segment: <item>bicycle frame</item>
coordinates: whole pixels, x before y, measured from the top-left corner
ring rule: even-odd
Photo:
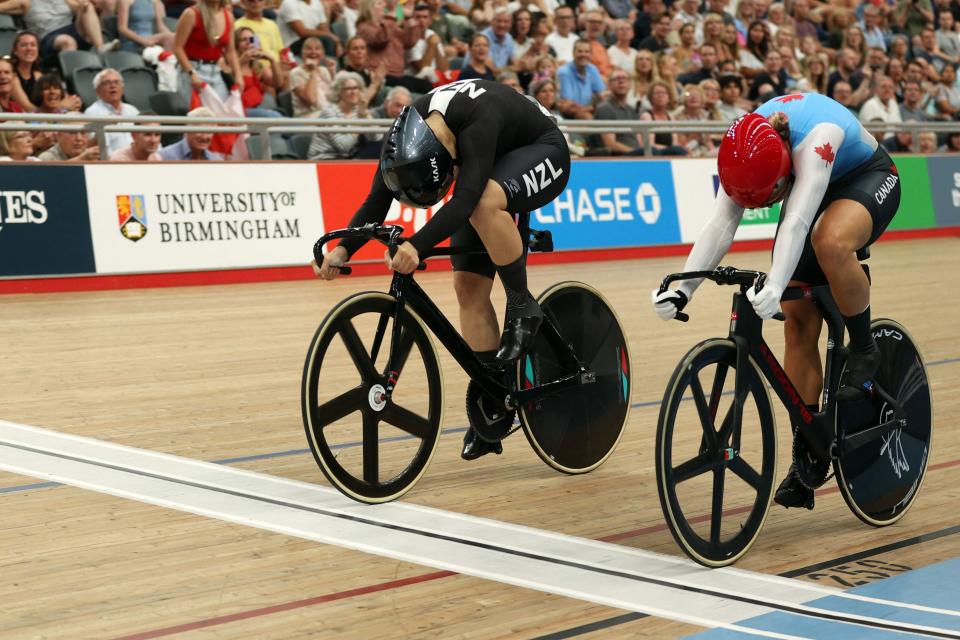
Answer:
[[[564,354],[568,365],[574,372],[556,380],[527,389],[516,389],[515,382],[508,387],[479,360],[460,334],[413,278],[413,273],[407,274],[394,273],[389,292],[396,300],[395,318],[401,317],[407,305],[419,316],[467,374],[484,392],[496,398],[503,398],[506,408],[513,409],[523,404],[577,385],[593,383],[596,375],[584,367],[548,317],[544,317],[540,332],[558,353]],[[360,236],[379,240],[394,251],[400,239],[401,227],[368,225],[360,228],[345,229],[329,233],[318,240],[314,248],[314,254],[318,262],[322,261],[321,247],[327,242],[337,238]],[[407,357],[401,351],[400,323],[394,322],[391,333],[390,349],[384,376],[386,380],[385,390],[388,398],[399,375],[396,365]],[[371,350],[371,360],[375,362],[386,331],[387,317],[381,317]],[[481,248],[435,248],[429,255],[460,255],[486,252]],[[552,243],[548,237],[524,228],[521,232],[534,233],[534,238],[530,243],[531,248],[536,248],[538,242],[552,250]],[[421,262],[418,270],[426,269],[426,264]]]

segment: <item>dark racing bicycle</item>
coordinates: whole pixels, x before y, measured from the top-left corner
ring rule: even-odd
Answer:
[[[932,430],[931,396],[925,368],[916,344],[903,326],[891,319],[874,319],[871,330],[883,356],[871,397],[841,404],[834,399],[843,379],[847,348],[843,346],[844,322],[827,286],[787,288],[781,300],[809,299],[822,311],[828,328],[825,378],[819,412],[810,412],[761,335],[761,323],[745,293],[755,282],[760,289],[766,274],[723,266],[713,271],[678,273],[665,278],[659,291],[678,280],[705,278],[720,284],[740,286],[734,295],[728,337],[705,340],[691,349],[679,363],[668,382],[659,417],[656,447],[656,472],[660,502],[671,533],[684,552],[695,561],[713,568],[730,564],[742,557],[754,543],[766,518],[775,486],[777,443],[775,423],[767,385],[771,386],[798,428],[793,435],[793,461],[802,484],[813,489],[826,483],[832,465],[842,496],[855,515],[870,526],[886,526],[902,518],[917,496],[929,459]]]
[[[484,365],[412,276],[395,273],[388,293],[368,291],[349,296],[332,309],[318,327],[307,354],[302,381],[302,413],[309,446],[325,477],[344,494],[363,503],[385,502],[402,496],[418,481],[435,453],[443,423],[443,382],[438,355],[429,334],[433,333],[470,378],[466,393],[466,407],[469,424],[488,442],[500,441],[514,431],[514,414],[537,455],[552,468],[572,475],[593,471],[610,456],[622,436],[630,408],[631,373],[628,346],[619,320],[605,299],[595,289],[578,282],[559,282],[538,296],[545,317],[532,349],[511,367]],[[318,240],[313,251],[319,265],[324,244],[347,237],[378,240],[393,251],[401,241],[402,227],[374,224],[330,232]],[[525,231],[531,251],[553,250],[549,232]],[[483,251],[469,248],[437,248],[431,256]]]

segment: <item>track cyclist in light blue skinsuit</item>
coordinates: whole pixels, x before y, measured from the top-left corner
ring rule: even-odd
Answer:
[[[768,320],[780,310],[780,298],[787,285],[829,285],[845,321],[850,338],[849,374],[838,394],[838,402],[864,397],[879,364],[879,351],[870,330],[870,284],[856,257],[856,251],[877,241],[895,214],[900,202],[900,183],[896,167],[888,154],[844,106],[818,93],[779,96],[737,120],[727,131],[719,148],[718,169],[721,185],[712,216],[689,254],[684,271],[715,269],[731,245],[745,208],[759,208],[783,201],[768,280],[759,293],[752,287],[747,294],[759,316]],[[823,374],[818,342],[823,319],[812,301],[798,300],[784,303],[786,345],[783,366],[811,410],[818,410]],[[653,309],[664,320],[672,319],[688,302],[701,281],[690,280],[663,294],[653,291]],[[802,485],[793,467],[776,492],[775,500],[784,506],[813,508],[813,489]]]

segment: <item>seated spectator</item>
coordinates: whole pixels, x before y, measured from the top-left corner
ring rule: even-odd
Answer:
[[[33,137],[31,133],[26,131],[0,130],[0,161],[11,161],[15,162],[34,161],[39,159],[33,155]]]
[[[754,77],[748,93],[748,99],[766,101],[772,97],[785,95],[788,77],[782,65],[782,57],[779,51],[771,48],[764,61],[764,71]],[[763,91],[760,89],[766,85],[770,88]]]
[[[716,49],[713,45],[704,43],[700,48],[699,54],[701,65],[699,70],[679,75],[677,79],[682,85],[695,84],[707,79],[715,79],[717,76],[717,71],[718,57]]]
[[[885,51],[887,50],[887,41],[891,33],[881,25],[881,13],[880,8],[870,3],[865,3],[863,11],[863,22],[862,27],[863,33],[867,46],[880,48]]]
[[[17,100],[15,96],[15,91],[18,86],[16,82],[16,74],[12,62],[8,59],[4,58],[0,58],[0,112],[15,113],[23,113],[24,109]]]
[[[913,135],[911,131],[899,131],[894,134],[884,137],[884,134],[880,133],[873,134],[875,138],[879,139],[883,138],[880,144],[889,152],[894,153],[913,153]]]
[[[489,44],[489,61],[495,72],[512,66],[516,53],[516,45],[510,32],[512,24],[512,14],[504,7],[495,11],[492,22],[482,33],[487,36]]]
[[[538,74],[537,66],[542,59],[549,58],[553,63],[554,75],[556,66],[555,60],[552,56],[552,50],[546,43],[546,36],[550,32],[545,20],[538,20],[533,27],[533,34],[530,40],[530,46],[523,55],[518,57],[515,61],[514,69],[520,77],[522,83],[526,78],[528,86],[538,78],[547,77],[543,74]]]
[[[890,77],[894,81],[895,91],[898,101],[903,101],[903,96],[904,84],[906,79],[905,74],[905,69],[903,64],[898,58],[892,58],[888,60],[884,73]]]
[[[759,20],[750,23],[745,46],[740,48],[738,63],[740,73],[748,80],[762,72],[764,66],[763,62],[767,53],[772,47],[765,22]]]
[[[519,93],[523,94],[524,92],[518,76],[515,72],[508,70],[500,72],[495,79],[499,83],[512,88]]]
[[[72,5],[64,0],[30,0],[30,11],[24,17],[27,29],[40,36],[40,56],[44,57],[56,51],[94,48],[99,52],[111,51],[120,45],[118,39],[104,43],[100,20],[93,2],[77,2]]]
[[[244,10],[244,15],[236,21],[232,31],[236,32],[241,29],[249,29],[258,38],[254,45],[267,54],[271,59],[279,61],[280,53],[284,46],[279,27],[276,22],[264,16],[265,0],[241,0],[241,5]]]
[[[562,115],[556,107],[558,93],[557,84],[555,80],[551,78],[544,78],[532,82],[530,88],[530,93],[537,101],[542,106],[555,117],[562,120]]]
[[[672,114],[674,120],[681,121],[702,121],[712,119],[709,114],[704,108],[704,100],[702,90],[697,85],[688,85],[684,87],[683,98],[683,105]],[[708,157],[716,155],[717,150],[710,135],[705,133],[685,133],[676,135],[677,143],[686,149],[687,155],[699,157]]]
[[[946,142],[938,150],[939,152],[950,153],[960,153],[960,131],[952,131],[947,134]]]
[[[726,49],[728,57],[719,61],[725,60],[733,62],[739,60],[741,46],[739,40],[739,35],[734,25],[725,24],[723,28],[723,33],[721,39],[722,43]]]
[[[191,85],[194,89],[200,89],[204,83],[208,84],[223,101],[230,92],[221,74],[220,63],[224,62],[230,70],[234,81],[241,93],[244,89],[242,75],[232,33],[233,19],[226,0],[198,0],[197,4],[184,11],[178,20],[173,50],[182,70],[189,74]]]
[[[777,32],[780,28],[788,23],[786,11],[784,3],[780,2],[773,2],[768,8],[765,22],[770,36],[775,37]]]
[[[433,84],[438,81],[437,71],[446,72],[449,67],[445,51],[440,36],[430,28],[432,22],[429,6],[425,4],[417,4],[414,11],[414,17],[423,29],[423,36],[407,53],[407,75],[425,80]]]
[[[862,123],[871,122],[897,123],[901,122],[900,108],[896,100],[894,93],[893,81],[885,75],[879,75],[874,78],[874,89],[875,95],[867,100],[862,106],[859,113],[859,118]]]
[[[720,86],[718,81],[713,79],[707,79],[700,82],[698,86],[703,94],[703,109],[706,111],[708,120],[719,120]]]
[[[839,81],[834,86],[833,99],[845,107],[855,115],[859,114],[857,106],[853,104],[853,93],[850,84],[845,81]]]
[[[257,46],[258,42],[257,36],[248,27],[240,27],[234,32],[235,44],[243,80],[243,91],[240,97],[247,117],[284,117],[278,111],[266,108],[260,108],[266,94],[274,95],[283,89],[285,81],[284,74],[279,62]]]
[[[953,66],[949,65],[945,65],[940,75],[940,83],[934,87],[933,98],[935,108],[940,119],[950,119],[955,118],[960,111],[960,92],[956,85],[957,74]]]
[[[182,139],[178,142],[161,148],[157,153],[161,160],[168,161],[214,161],[225,160],[220,153],[208,151],[213,139],[213,132],[192,132],[184,134]],[[187,117],[204,118],[212,118],[216,115],[207,107],[199,107],[188,112]]]
[[[290,76],[290,83],[293,96],[293,117],[317,118],[328,104],[327,97],[332,81],[331,69],[336,67],[325,59],[324,51],[321,41],[315,37],[308,37],[303,40],[301,54],[303,63],[292,70]]]
[[[597,105],[595,116],[597,120],[611,120],[634,121],[638,118],[637,111],[627,105],[627,97],[630,87],[630,78],[627,72],[619,68],[615,68],[611,73],[609,79],[609,85],[610,93],[609,98]],[[599,147],[608,155],[614,156],[643,155],[644,151],[640,138],[636,132],[626,132],[616,133],[600,133]]]
[[[919,133],[918,138],[918,153],[923,154],[930,154],[938,152],[937,134],[929,131],[924,131]]]
[[[368,118],[367,106],[363,99],[363,80],[358,74],[341,71],[335,76],[328,99],[330,103],[322,112],[321,117],[333,119],[356,118]],[[309,160],[322,159],[344,159],[353,157],[362,145],[360,133],[334,133],[326,131],[320,131],[314,135],[309,148],[308,155]]]
[[[842,42],[842,47],[853,50],[857,55],[859,61],[864,61],[868,51],[865,39],[862,31],[858,25],[852,24],[845,30]]]
[[[14,92],[15,99],[25,111],[32,111],[38,104],[30,102],[33,94],[35,85],[41,76],[39,53],[39,40],[36,35],[28,31],[22,31],[17,33],[13,41],[9,58],[13,65],[15,73]]]
[[[627,98],[627,104],[636,109],[638,113],[649,109],[650,105],[647,99],[647,95],[650,84],[657,78],[654,69],[654,54],[648,51],[638,51],[635,60],[630,91]]]
[[[370,67],[376,67],[383,61],[386,71],[385,82],[387,86],[404,86],[413,92],[426,93],[432,89],[432,83],[418,78],[404,75],[405,61],[405,51],[415,45],[422,35],[423,29],[413,17],[406,18],[401,27],[394,15],[385,15],[383,0],[361,0],[357,25],[357,34],[368,44]]]
[[[672,100],[676,103],[682,91],[682,84],[678,81],[678,76],[676,58],[668,52],[662,52],[657,55],[656,64],[657,72],[659,79],[665,82],[671,89]]]
[[[139,110],[135,106],[122,102],[124,84],[120,73],[113,69],[108,68],[101,71],[94,76],[93,85],[99,99],[89,106],[84,113],[93,116],[135,116],[139,114]],[[130,145],[132,138],[130,133],[108,132],[106,136],[107,147],[106,154],[108,156],[117,151]]]
[[[47,162],[87,162],[99,160],[100,152],[98,145],[88,146],[89,138],[87,131],[57,131],[56,136],[56,144],[38,156],[39,160]]]
[[[911,58],[910,49],[907,37],[901,34],[898,34],[891,37],[888,46],[888,54],[890,58],[899,58],[905,65]]]
[[[602,78],[606,78],[609,74],[611,69],[611,63],[607,51],[607,45],[604,40],[605,20],[603,12],[599,10],[586,11],[584,37],[591,45],[591,61],[597,68]]]
[[[923,89],[921,83],[911,80],[904,83],[904,95],[903,102],[899,106],[901,121],[905,122],[911,120],[922,122],[931,120],[931,116],[927,113],[926,105],[930,98]]]
[[[687,36],[685,34],[688,30],[686,25],[690,25],[689,36],[689,42],[691,46],[701,43],[703,38],[703,16],[700,12],[700,2],[697,0],[682,0],[679,2],[675,2],[674,6],[679,5],[679,10],[673,15],[675,22],[680,24],[678,31],[682,43],[687,43]],[[679,61],[682,56],[678,56]]]
[[[33,92],[30,98],[31,103],[36,105],[36,112],[55,114],[71,111],[79,111],[82,106],[82,100],[77,96],[68,94],[59,73],[53,72],[42,75],[34,85]]]
[[[592,119],[595,106],[602,99],[605,88],[604,83],[595,65],[590,62],[592,51],[591,44],[585,40],[579,40],[576,45],[574,51],[574,60],[562,66],[557,72],[557,78],[560,88],[560,100],[558,104],[559,109],[565,117],[580,119]]]
[[[491,64],[489,58],[489,40],[487,36],[479,33],[473,36],[470,42],[470,53],[469,60],[461,67],[458,79],[463,80],[476,78],[493,81],[495,80],[495,70]]]
[[[575,17],[573,8],[565,4],[558,7],[554,14],[554,31],[546,36],[545,41],[548,46],[554,50],[557,62],[561,64],[572,61],[574,46],[579,37],[575,31]]]
[[[515,63],[528,51],[534,40],[535,33],[533,16],[531,12],[523,7],[514,11],[510,34],[513,39],[514,45],[514,52],[513,59]],[[442,39],[443,35],[438,33]]]
[[[936,33],[932,27],[924,27],[921,32],[919,46],[915,45],[913,49],[914,58],[922,59],[933,65],[934,69],[939,73],[947,64],[952,66],[960,62],[960,58],[953,56],[949,56],[940,49],[937,40]]]
[[[821,94],[826,95],[828,86],[829,76],[829,66],[826,54],[818,54],[809,55],[805,57],[801,66],[802,71],[802,75],[810,84],[811,90]]]
[[[165,7],[161,0],[119,0],[117,7],[117,27],[123,50],[139,53],[145,48],[151,46],[159,46],[172,52],[175,34],[168,28],[164,19],[166,15]]]
[[[330,31],[329,22],[322,0],[283,0],[278,11],[277,20],[283,46],[288,47],[296,55],[302,57],[302,48],[307,38],[313,37],[319,39],[326,54],[332,57],[336,57],[339,43]]]
[[[649,89],[648,98],[651,108],[640,115],[640,120],[651,121],[673,121],[670,111],[676,106],[668,83],[659,80],[652,83]],[[651,150],[650,155],[686,155],[686,150],[677,144],[676,134],[665,132],[651,134],[644,147]]]
[[[938,17],[938,22],[939,28],[936,32],[936,42],[938,48],[948,60],[960,60],[960,35],[956,30],[956,22],[950,10],[941,11]]]
[[[701,46],[709,44],[713,46],[718,59],[731,59],[732,54],[723,42],[723,34],[724,24],[722,19],[718,14],[712,13],[706,16],[704,20],[704,37]]]
[[[671,31],[672,20],[667,12],[654,19],[652,26],[652,30],[651,34],[642,40],[637,47],[638,50],[647,50],[655,53],[661,51],[669,49],[669,44],[667,41],[667,37]]]
[[[111,154],[108,159],[112,161],[132,162],[160,161],[161,159],[157,152],[160,147],[161,141],[161,135],[159,131],[145,132],[134,132],[132,135],[132,143],[127,147],[119,150]],[[157,123],[143,123],[143,126],[152,126]],[[151,113],[144,113],[141,115],[155,115]]]
[[[376,66],[372,66],[369,57],[368,47],[365,41],[359,35],[349,38],[345,46],[346,51],[341,61],[341,71],[351,71],[358,74],[363,78],[366,88],[366,102],[369,104],[384,86],[386,75],[386,66],[381,62]],[[333,74],[337,70],[331,68],[331,83]]]
[[[741,105],[742,81],[738,76],[728,75],[720,76],[719,82],[720,88],[720,100],[716,105],[719,116],[722,121],[730,123],[749,112]]]
[[[608,58],[612,67],[621,68],[629,74],[633,73],[638,52],[630,44],[634,34],[633,28],[629,21],[625,20],[616,20],[615,27],[616,42],[607,49]]]

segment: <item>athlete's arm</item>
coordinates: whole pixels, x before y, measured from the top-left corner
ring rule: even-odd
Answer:
[[[821,123],[812,129],[803,141],[793,149],[792,158],[796,179],[790,194],[781,209],[781,224],[776,237],[768,283],[782,293],[798,264],[807,235],[829,184],[836,152],[844,141],[843,129],[833,123]]]
[[[744,209],[733,201],[726,193],[721,186],[718,190],[713,214],[697,239],[686,261],[683,271],[713,270],[730,248],[743,214]],[[690,299],[703,279],[684,281],[678,288]]]
[[[421,256],[447,238],[464,225],[469,223],[469,219],[479,202],[493,169],[494,155],[497,144],[499,130],[486,118],[483,122],[476,122],[465,127],[457,137],[460,166],[452,198],[425,224],[423,228],[412,236],[409,241]]]
[[[370,191],[366,199],[351,219],[348,225],[350,227],[358,227],[370,223],[382,223],[385,219],[391,205],[393,197],[383,180],[379,166],[375,173]],[[367,242],[361,238],[346,238],[341,240],[338,246],[345,248],[350,257]]]

